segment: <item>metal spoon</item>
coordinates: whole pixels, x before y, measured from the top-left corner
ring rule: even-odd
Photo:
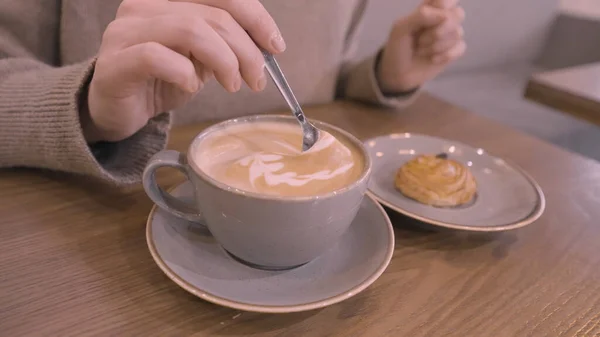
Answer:
[[[265,66],[270,76],[291,109],[295,117],[296,117],[302,128],[303,136],[302,151],[307,151],[316,143],[319,138],[319,130],[306,119],[302,109],[291,89],[286,79],[273,55],[262,48],[261,50],[265,60]]]

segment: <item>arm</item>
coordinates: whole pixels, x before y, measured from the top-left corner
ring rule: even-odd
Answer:
[[[466,47],[463,37],[462,23],[464,19],[464,11],[457,0],[422,0],[421,4],[412,12],[396,21],[393,25],[383,48],[373,56],[353,67],[343,77],[340,90],[345,96],[392,107],[402,107],[412,102],[422,85],[444,71],[449,64],[463,55]],[[358,26],[366,5],[365,1],[360,1],[348,39],[349,43],[346,53],[351,54],[356,45]]]
[[[34,167],[80,174],[96,177],[108,182],[118,184],[137,182],[145,164],[152,154],[165,146],[170,116],[165,114],[158,116],[132,137],[115,143],[98,143],[91,146],[86,142],[81,125],[86,120],[87,88],[94,69],[94,60],[90,59],[77,64],[60,66],[60,61],[56,59],[59,35],[59,2],[46,0],[42,8],[41,2],[25,2],[18,0],[11,0],[0,3],[0,111],[0,167]],[[32,19],[24,19],[35,12],[38,16]]]
[[[346,60],[342,68],[338,85],[338,96],[387,107],[396,108],[402,108],[411,104],[416,98],[419,92],[419,88],[403,92],[384,92],[376,74],[380,63],[382,50],[378,50],[375,54],[365,59],[358,62],[351,62],[358,47],[359,37],[362,29],[363,17],[367,6],[368,0],[358,0],[346,40],[347,42],[344,54],[344,60]]]
[[[382,52],[380,49],[376,54],[363,60],[351,68],[346,76],[342,93],[344,97],[378,105],[385,107],[400,109],[409,105],[417,98],[421,88],[416,87],[407,91],[389,92],[384,91],[376,73],[377,74],[381,58]]]

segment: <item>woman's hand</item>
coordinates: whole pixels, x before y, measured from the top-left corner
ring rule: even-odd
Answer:
[[[466,49],[466,45],[463,39],[464,32],[462,26],[465,14],[464,10],[458,5],[458,0],[425,0],[412,14],[397,21],[392,30],[383,51],[377,71],[378,80],[384,92],[404,92],[417,88],[443,71],[450,63],[463,55]]]
[[[275,54],[282,52],[285,48],[285,44],[274,21],[258,0],[194,0],[178,1],[156,0],[124,0],[119,8],[116,18],[105,30],[88,93],[88,111],[82,111],[82,125],[87,142],[106,141],[118,141],[131,136],[147,124],[148,120],[156,115],[181,106],[191,99],[213,76],[229,92],[239,91],[243,80],[252,89],[258,91],[263,90],[267,81],[263,68],[264,60],[257,44]]]

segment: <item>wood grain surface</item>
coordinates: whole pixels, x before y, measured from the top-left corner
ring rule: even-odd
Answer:
[[[303,313],[276,315],[244,313],[207,303],[180,289],[164,275],[154,263],[147,249],[144,235],[146,219],[152,205],[139,186],[119,190],[89,182],[80,177],[32,170],[0,170],[0,336],[7,336],[318,336],[494,336],[600,336],[600,164],[476,116],[424,94],[411,108],[403,111],[390,111],[344,102],[305,109],[310,117],[333,123],[363,138],[394,132],[417,132],[458,140],[518,163],[540,183],[547,197],[547,211],[536,223],[517,231],[491,235],[428,231],[404,217],[390,213],[396,232],[396,250],[390,266],[376,282],[364,292],[346,301],[324,309]],[[173,129],[169,147],[182,151],[204,125],[194,125]],[[160,181],[165,187],[182,181],[182,177],[171,171],[160,172]]]
[[[534,74],[528,83],[525,92],[525,97],[532,100],[556,109],[595,124],[600,125],[600,63],[588,64]]]

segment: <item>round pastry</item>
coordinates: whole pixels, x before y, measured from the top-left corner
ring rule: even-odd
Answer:
[[[470,170],[462,164],[450,159],[445,158],[441,156],[429,155],[419,155],[406,163],[398,170],[395,180],[395,187],[406,196],[424,204],[440,207],[450,207],[462,205],[470,202],[475,196],[477,189],[477,184]]]

